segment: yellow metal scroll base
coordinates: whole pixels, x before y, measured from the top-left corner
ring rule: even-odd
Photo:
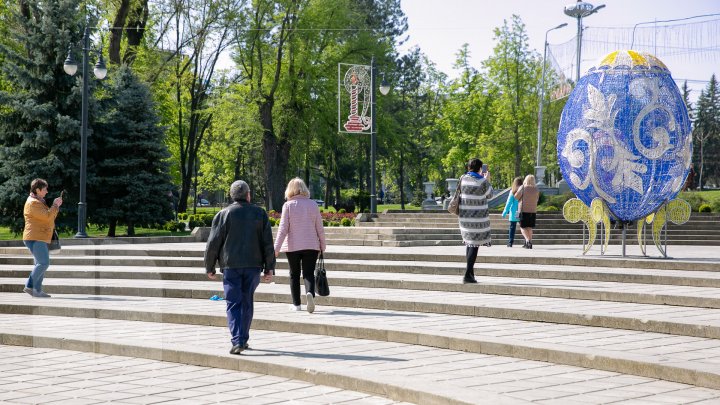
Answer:
[[[611,224],[610,212],[605,201],[596,197],[588,208],[580,199],[574,198],[567,201],[563,207],[563,215],[566,220],[572,223],[583,222],[588,232],[588,241],[583,240],[583,254],[587,253],[597,239],[598,223],[602,231],[601,255],[605,253],[609,245]],[[655,212],[637,221],[637,239],[643,255],[647,255],[646,251],[645,224],[652,224],[652,235],[654,243],[663,256],[667,258],[667,223],[671,222],[678,225],[686,223],[690,219],[691,208],[689,203],[680,199],[675,199],[663,205]],[[623,224],[623,257],[625,254],[625,232],[627,224]]]
[[[657,211],[638,221],[637,228],[638,242],[643,254],[646,255],[644,228],[645,224],[652,224],[652,233],[654,244],[664,257],[667,257],[667,235],[663,236],[662,231],[667,229],[667,225],[668,221],[678,225],[684,224],[690,219],[691,207],[687,201],[679,199],[675,199],[660,207]]]

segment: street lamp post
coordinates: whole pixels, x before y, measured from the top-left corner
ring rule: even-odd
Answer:
[[[371,190],[370,199],[370,210],[371,214],[377,214],[376,169],[376,147],[377,139],[375,108],[376,107],[375,92],[375,85],[377,72],[376,69],[374,55],[371,59],[371,86],[370,93],[371,101],[370,105],[371,123],[371,182],[370,186]],[[379,88],[381,95],[388,95],[390,88],[383,78],[383,80]]]
[[[546,31],[545,35],[542,73],[540,87],[540,95],[538,119],[537,148],[536,165],[536,171],[535,175],[537,182],[537,186],[544,186],[545,166],[542,166],[542,159],[541,155],[543,114],[545,82],[547,61],[546,62],[548,42],[547,38],[550,31],[562,28],[568,25],[566,22]]]
[[[85,27],[82,42],[83,59],[82,62],[82,88],[81,121],[81,148],[80,171],[80,195],[78,205],[78,230],[74,238],[87,238],[86,227],[86,177],[87,155],[88,119],[88,99],[89,87],[87,75],[89,68],[90,34],[91,27]],[[77,72],[78,67],[72,55],[72,49],[70,48],[63,67],[65,72],[72,76]],[[102,54],[99,52],[99,58],[93,70],[94,75],[100,80],[104,79],[107,73],[107,69],[102,58]]]
[[[565,6],[564,13],[569,16],[577,19],[577,48],[576,52],[577,56],[576,71],[577,72],[576,79],[576,84],[580,77],[581,50],[582,40],[582,18],[587,17],[595,13],[606,6],[603,4],[595,7],[591,4],[580,0],[576,0],[578,2]]]

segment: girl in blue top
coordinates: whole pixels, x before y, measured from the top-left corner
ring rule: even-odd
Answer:
[[[509,214],[509,218],[510,223],[507,247],[512,247],[517,224],[520,220],[518,216],[518,208],[519,202],[514,196],[515,192],[523,185],[523,177],[516,177],[513,181],[502,215],[503,218]]]

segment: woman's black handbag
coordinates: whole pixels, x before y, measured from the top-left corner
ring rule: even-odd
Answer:
[[[53,232],[50,244],[48,245],[48,249],[51,251],[59,250],[62,248],[61,247],[58,234],[56,230],[53,230]]]
[[[315,273],[316,293],[321,296],[329,296],[330,294],[329,286],[327,278],[326,273],[324,262],[324,258],[322,252],[321,252],[317,263]]]

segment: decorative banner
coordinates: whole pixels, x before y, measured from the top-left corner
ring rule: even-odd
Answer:
[[[372,118],[370,114],[371,92],[372,87],[371,78],[371,67],[367,65],[344,64],[340,63],[338,66],[338,132],[361,134],[370,134],[372,130]]]
[[[688,113],[681,95],[666,66],[652,55],[629,50],[610,53],[580,78],[563,111],[557,138],[558,164],[571,189],[588,208],[596,197],[602,199],[611,213],[619,220],[627,222],[644,218],[675,198],[683,186],[690,167],[693,146]]]

